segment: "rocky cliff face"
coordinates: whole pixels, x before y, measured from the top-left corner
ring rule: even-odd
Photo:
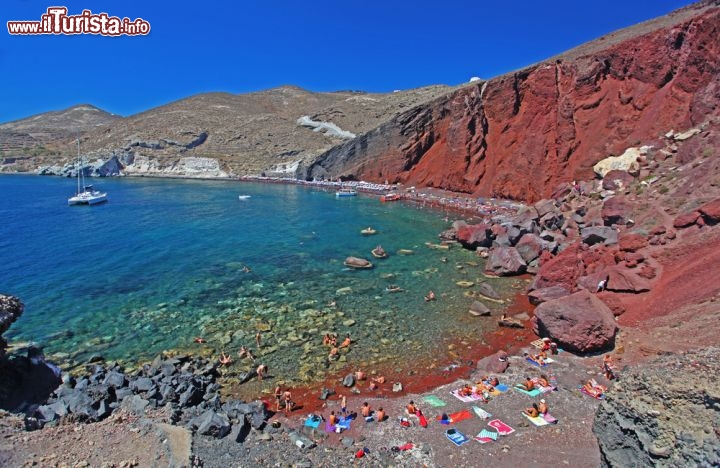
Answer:
[[[17,320],[24,311],[24,306],[21,301],[17,297],[0,294],[0,359],[4,357],[5,352],[5,348],[7,344],[5,340],[1,335],[6,332],[13,322]]]
[[[720,42],[720,10],[718,2],[706,2],[677,12],[662,19],[615,33],[549,61],[485,82],[478,82],[402,114],[383,126],[328,152],[309,168],[309,174],[352,175],[358,179],[396,181],[419,186],[432,186],[461,192],[533,201],[550,195],[559,182],[593,178],[592,165],[606,156],[622,154],[629,146],[652,143],[654,139],[672,129],[685,129],[720,113]]]
[[[706,350],[674,355],[664,356],[624,373],[621,381],[615,384],[598,410],[593,427],[599,442],[603,465],[620,467],[635,466],[718,466],[720,462],[720,448],[718,416],[720,412],[720,392],[716,387],[720,366],[720,348],[711,348]]]

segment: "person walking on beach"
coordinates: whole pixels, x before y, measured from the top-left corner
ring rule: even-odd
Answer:
[[[345,395],[340,395],[341,403],[341,411],[343,415],[345,415],[347,411],[347,400]]]
[[[280,385],[279,384],[275,387],[274,394],[276,401],[276,412],[280,412],[280,405],[282,397],[282,390]]]
[[[288,417],[290,412],[291,410],[292,412],[293,403],[291,399],[291,393],[288,389],[283,392],[283,395],[284,409],[286,417]]]

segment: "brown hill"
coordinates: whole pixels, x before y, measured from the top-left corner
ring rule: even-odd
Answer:
[[[55,154],[65,141],[74,138],[76,134],[82,135],[93,129],[105,126],[122,118],[118,115],[112,114],[89,104],[81,104],[62,110],[43,113],[21,119],[0,124],[0,157],[5,165],[11,165],[13,170],[21,170],[35,158]],[[28,168],[34,169],[35,165]]]
[[[224,171],[236,175],[257,174],[300,161],[311,162],[316,157],[344,140],[342,136],[298,124],[298,119],[307,115],[312,121],[333,123],[342,131],[357,134],[367,132],[405,110],[448,92],[450,87],[438,86],[384,94],[372,94],[349,91],[316,94],[290,85],[264,91],[240,95],[225,93],[210,93],[193,96],[99,126],[87,129],[82,138],[82,150],[90,156],[105,159],[116,156],[126,165],[142,160],[144,165],[158,169],[171,168],[182,157],[201,157],[217,159]],[[72,138],[62,134],[56,134],[55,142],[61,154],[51,154],[36,151],[26,167],[33,169],[39,165],[61,165],[74,157]],[[37,124],[33,127],[35,132],[62,127],[60,119],[53,112],[3,125],[10,131],[17,133],[25,130],[28,122]],[[66,119],[66,127],[75,127],[75,121]]]

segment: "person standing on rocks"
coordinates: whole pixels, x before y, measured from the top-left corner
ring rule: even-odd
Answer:
[[[268,370],[268,366],[264,364],[260,364],[256,370],[257,375],[259,381],[262,381],[265,374]]]
[[[255,338],[258,349],[259,349],[262,347],[261,342],[261,334],[259,330],[256,334]]]
[[[284,408],[286,417],[288,417],[290,412],[291,410],[292,412],[293,403],[291,399],[291,393],[289,390],[285,390],[283,393]]]
[[[280,412],[280,405],[282,397],[282,390],[280,385],[279,384],[275,387],[274,394],[276,401],[276,412]]]

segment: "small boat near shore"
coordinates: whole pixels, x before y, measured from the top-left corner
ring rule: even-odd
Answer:
[[[397,201],[402,199],[402,195],[401,195],[397,193],[387,193],[389,194],[382,195],[380,199],[381,202],[386,202]]]
[[[378,245],[378,246],[374,248],[371,252],[372,256],[376,258],[387,258],[388,256],[387,252],[381,247],[383,246]]]
[[[239,195],[238,198],[240,200],[246,200],[252,197],[249,195]]]
[[[342,188],[335,192],[336,198],[340,198],[351,197],[357,196],[357,192],[353,189],[347,188]]]
[[[377,233],[377,230],[376,230],[371,227],[367,227],[366,229],[361,230],[361,234],[366,235],[373,235]]]
[[[385,289],[386,291],[391,293],[402,292],[403,290],[402,288],[397,285],[391,284],[393,285],[388,285]]]

